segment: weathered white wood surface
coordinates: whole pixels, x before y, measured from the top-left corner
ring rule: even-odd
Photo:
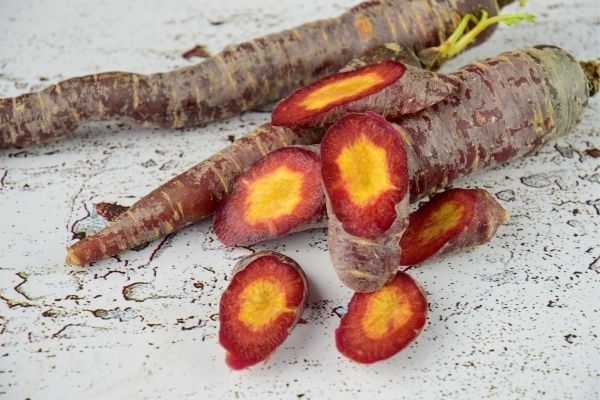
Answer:
[[[329,263],[323,230],[314,231],[253,247],[278,250],[296,259],[305,268],[313,287],[305,320],[267,363],[243,372],[232,372],[223,364],[224,354],[216,341],[218,301],[235,261],[250,251],[246,249],[225,250],[217,243],[208,222],[188,228],[165,241],[81,269],[64,266],[65,247],[72,242],[72,228],[93,229],[97,220],[88,218],[80,222],[99,200],[129,204],[162,182],[228,144],[228,135],[239,135],[268,119],[268,113],[248,113],[222,122],[183,131],[133,129],[113,123],[81,128],[75,138],[46,146],[0,152],[0,398],[30,399],[333,398],[415,398],[598,399],[600,376],[600,260],[600,161],[585,152],[600,147],[600,100],[594,99],[583,122],[572,135],[546,145],[538,154],[459,182],[461,186],[483,186],[494,192],[513,215],[491,244],[457,255],[432,261],[409,272],[425,286],[431,305],[428,325],[416,342],[396,357],[372,366],[358,366],[341,357],[335,350],[332,334],[351,295],[336,280]],[[151,1],[1,0],[0,5],[0,96],[17,95],[69,76],[106,70],[158,71],[189,64],[180,53],[201,42],[216,53],[222,46],[320,17],[337,15],[356,0],[318,1],[273,0],[249,1],[182,0],[177,2]],[[508,49],[542,43],[561,45],[581,59],[600,56],[600,20],[598,0],[531,0],[525,10],[538,14],[537,26],[503,27],[489,42],[458,57],[447,69]]]

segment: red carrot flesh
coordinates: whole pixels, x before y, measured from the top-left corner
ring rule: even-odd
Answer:
[[[439,45],[457,28],[463,15],[486,10],[492,15],[499,13],[499,3],[495,0],[370,0],[359,4],[338,17],[314,22],[229,47],[217,55],[196,65],[169,72],[146,75],[123,72],[109,72],[73,78],[56,84],[41,91],[10,98],[0,99],[0,148],[29,145],[57,140],[71,134],[77,126],[86,121],[112,119],[123,119],[149,126],[180,128],[192,126],[233,115],[287,95],[291,90],[337,70],[353,58],[383,43],[394,42],[403,44],[416,52]],[[478,40],[484,40],[493,30],[487,30]],[[500,0],[502,6],[513,0]]]

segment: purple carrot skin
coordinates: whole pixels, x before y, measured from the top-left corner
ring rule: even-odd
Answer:
[[[40,91],[11,98],[0,99],[0,148],[29,145],[57,140],[71,134],[78,125],[86,121],[112,119],[128,120],[147,126],[180,128],[192,126],[233,115],[287,95],[292,90],[339,69],[353,58],[376,46],[390,42],[401,43],[417,52],[438,45],[453,32],[464,14],[477,14],[483,9],[496,16],[500,8],[496,0],[371,0],[359,4],[339,17],[314,22],[229,47],[217,55],[196,65],[169,72],[146,75],[123,72],[108,72],[69,79]],[[491,34],[492,30],[488,30],[477,40],[482,40]],[[513,1],[501,0],[502,6]]]
[[[523,50],[504,53],[496,57],[466,66],[451,75],[462,81],[459,89],[441,102],[416,114],[405,116],[396,121],[398,129],[405,143],[409,161],[409,173],[411,177],[411,200],[415,201],[446,186],[456,179],[534,152],[548,140],[569,133],[582,118],[591,93],[588,87],[592,81],[587,78],[579,63],[568,53],[560,48],[549,46],[537,46]]]
[[[325,131],[319,130],[298,130],[266,124],[242,137],[230,146],[171,180],[141,199],[106,228],[97,234],[86,238],[69,247],[66,263],[76,265],[84,265],[97,260],[111,256],[172,233],[211,215],[215,210],[220,200],[230,192],[233,181],[242,171],[267,154],[279,148],[294,145],[307,145],[319,143]],[[359,68],[367,64],[387,59],[413,63],[414,60],[406,49],[396,45],[385,45],[371,50],[348,64],[345,70]]]

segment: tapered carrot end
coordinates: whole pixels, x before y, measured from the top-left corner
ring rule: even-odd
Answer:
[[[407,68],[403,64],[393,61],[385,61],[367,66],[355,71],[336,73],[297,90],[277,105],[272,115],[272,124],[277,125],[295,127],[313,127],[332,122],[336,118],[327,116],[328,112],[341,105],[362,99],[389,86],[401,78]]]
[[[363,238],[376,238],[388,229],[397,217],[396,206],[406,195],[408,188],[408,172],[406,152],[401,138],[393,126],[380,116],[372,113],[359,114],[355,113],[346,115],[330,128],[324,137],[321,148],[322,165],[321,169],[323,182],[334,214],[341,222],[344,230],[348,233]]]
[[[308,287],[306,279],[298,264],[289,258],[274,252],[260,252],[241,260],[236,267],[236,271],[229,286],[222,295],[219,316],[220,320],[219,341],[226,351],[226,362],[232,368],[238,370],[254,365],[266,359],[284,341],[302,313],[306,302]]]
[[[256,163],[239,177],[231,193],[219,206],[215,214],[214,227],[216,234],[220,241],[229,246],[252,244],[290,233],[295,227],[306,225],[324,214],[323,200],[323,190],[320,182],[320,161],[318,155],[307,149],[296,147],[289,147],[275,151]]]
[[[67,256],[65,260],[65,263],[72,266],[81,266],[83,265],[77,256],[76,256],[71,248],[70,249],[69,247]]]
[[[335,330],[336,347],[343,355],[356,362],[368,364],[386,359],[394,355],[404,348],[417,337],[425,324],[427,312],[427,300],[419,285],[406,273],[398,272],[393,280],[377,291],[369,293],[356,293],[349,304],[348,311],[342,318],[339,327]]]
[[[435,196],[411,215],[409,225],[401,240],[401,265],[412,265],[417,264],[427,259],[436,253],[449,241],[456,236],[469,225],[473,217],[476,204],[476,197],[472,191],[464,189],[452,189]]]

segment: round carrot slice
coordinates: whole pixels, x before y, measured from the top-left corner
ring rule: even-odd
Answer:
[[[318,217],[324,215],[323,194],[320,175],[320,161],[318,155],[309,150],[297,147],[289,147],[274,151],[257,162],[238,178],[230,195],[220,203],[215,215],[214,224],[215,233],[221,242],[229,246],[240,246],[253,244],[260,241],[289,234],[295,227],[309,224]]]
[[[417,337],[425,324],[427,312],[427,301],[424,293],[417,283],[406,273],[398,272],[393,280],[375,292],[354,294],[348,307],[348,311],[341,319],[339,327],[335,331],[336,347],[343,355],[356,362],[367,364],[386,359],[394,355],[404,348]]]
[[[341,118],[327,131],[321,146],[322,178],[333,212],[347,233],[363,238],[371,239],[381,236],[397,218],[396,205],[406,196],[408,189],[408,170],[406,153],[401,137],[392,125],[383,118],[373,113],[350,113]]]

